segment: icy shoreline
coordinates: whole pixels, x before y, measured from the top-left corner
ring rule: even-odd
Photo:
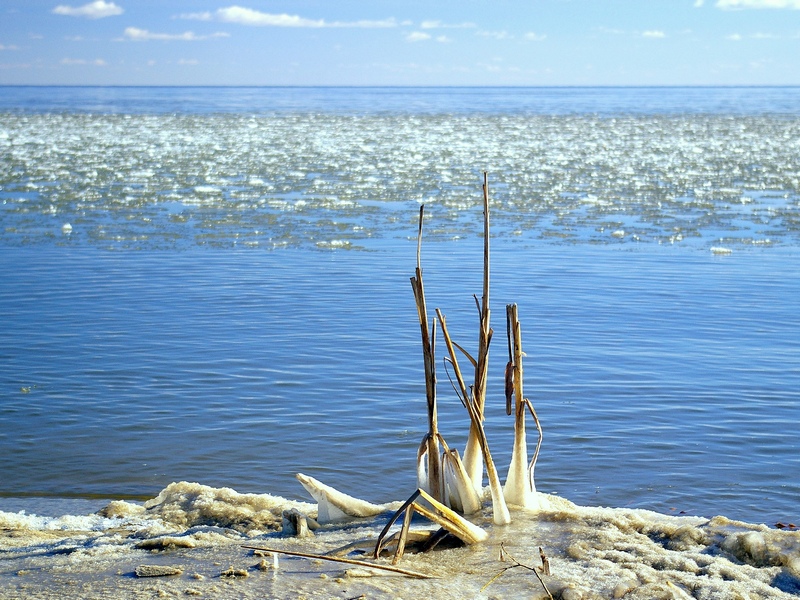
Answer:
[[[326,525],[310,538],[287,537],[280,533],[282,511],[293,508],[314,515],[317,506],[265,494],[240,494],[230,489],[183,482],[172,484],[144,505],[115,500],[96,514],[48,517],[0,511],[0,551],[4,560],[0,572],[0,598],[151,598],[156,597],[269,598],[327,597],[458,598],[548,597],[532,572],[513,568],[493,580],[509,563],[499,561],[500,543],[519,563],[540,567],[539,547],[547,554],[552,575],[541,577],[555,598],[784,598],[800,598],[800,532],[716,518],[670,516],[639,509],[580,507],[555,496],[546,496],[553,509],[536,513],[515,512],[512,525],[494,527],[488,508],[475,521],[490,532],[489,541],[473,546],[404,556],[402,567],[434,575],[435,579],[421,580],[333,563],[280,556],[276,571],[272,557],[259,556],[242,545],[322,553],[361,540],[374,540],[387,518],[382,516],[341,525]],[[136,576],[142,566],[174,570],[175,575],[151,577]]]

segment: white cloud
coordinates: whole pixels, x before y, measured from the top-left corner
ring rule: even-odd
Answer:
[[[184,66],[184,65],[193,66],[199,65],[199,61],[196,59],[179,59],[177,64]]]
[[[529,41],[543,41],[548,37],[544,34],[539,34],[532,32],[527,32],[524,36],[525,39]]]
[[[19,50],[19,47],[18,47],[14,45],[6,45],[0,44],[0,51],[9,50]]]
[[[214,38],[229,37],[229,33],[220,32],[208,35],[199,36],[190,31],[179,34],[174,34],[156,33],[134,27],[127,27],[124,32],[125,38],[132,41],[200,41]]]
[[[325,26],[324,20],[316,20],[308,19],[295,15],[266,13],[251,9],[238,6],[233,6],[225,8],[218,9],[216,13],[217,18],[224,22],[255,26],[300,27],[320,28]]]
[[[749,39],[762,40],[766,40],[781,39],[781,36],[775,34],[760,32],[755,33],[745,36]],[[746,37],[742,35],[737,33],[728,36],[725,38],[731,41],[742,41]]]
[[[800,0],[717,0],[716,5],[717,8],[728,10],[729,9],[765,9],[769,8],[778,9],[800,9]]]
[[[477,24],[470,22],[466,22],[455,24],[447,24],[437,20],[428,20],[422,22],[420,26],[423,29],[451,28],[475,28]]]
[[[101,59],[97,59],[90,61],[82,59],[77,59],[65,58],[60,61],[61,64],[66,65],[77,65],[81,66],[85,65],[98,66],[107,66],[106,60]]]
[[[642,37],[654,39],[662,39],[667,37],[667,35],[664,31],[660,30],[628,31],[601,26],[594,29],[605,35],[622,36],[629,36]],[[683,33],[689,33],[687,31]]]
[[[436,41],[440,43],[448,43],[452,42],[452,39],[447,37],[446,35],[436,36]]]
[[[484,37],[490,37],[494,38],[498,40],[510,39],[512,36],[507,31],[503,30],[504,31],[479,31],[475,34]]]
[[[173,18],[207,21],[217,21],[249,26],[304,28],[390,28],[399,26],[394,18],[380,20],[361,20],[349,22],[333,21],[326,21],[322,19],[310,19],[296,15],[268,13],[235,5],[219,9],[214,12],[184,13]]]
[[[124,10],[112,2],[106,2],[103,0],[97,0],[79,7],[75,7],[64,5],[59,5],[54,8],[52,12],[59,15],[82,17],[96,19],[123,14]]]
[[[415,31],[410,33],[406,37],[406,41],[411,42],[416,42],[429,40],[432,36],[429,34],[422,32]]]
[[[704,0],[695,0],[694,7],[699,8],[703,6],[704,2]]]

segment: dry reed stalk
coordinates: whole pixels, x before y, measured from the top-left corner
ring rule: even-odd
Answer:
[[[488,476],[493,506],[493,519],[496,524],[507,524],[511,521],[505,501],[496,468],[492,460],[483,424],[489,356],[489,348],[493,332],[490,326],[490,318],[491,314],[489,300],[490,284],[490,228],[488,174],[484,171],[483,196],[484,230],[483,289],[481,300],[475,299],[479,314],[479,334],[477,358],[473,358],[462,348],[453,342],[448,333],[444,316],[437,307],[436,311],[448,350],[450,363],[453,367],[459,389],[456,390],[468,412],[471,424],[463,462],[467,474],[477,494],[482,494],[483,468],[485,463]],[[474,383],[469,392],[458,364],[455,348],[459,349],[467,358],[475,369]]]
[[[407,510],[403,522],[398,540],[395,554],[392,561],[393,565],[398,563],[402,557],[405,549],[407,539],[408,539],[410,527],[413,516],[413,512],[411,510]]]
[[[431,575],[387,565],[371,563],[371,562],[319,554],[301,552],[275,549],[271,548],[247,545],[243,545],[242,548],[287,555],[294,556],[316,560],[322,560],[343,563],[396,573],[416,578],[425,579],[437,578],[437,576]]]
[[[485,405],[489,347],[493,331],[490,327],[489,289],[490,273],[490,234],[488,173],[484,172],[483,191],[484,237],[484,253],[483,284],[482,297],[480,301],[475,298],[479,313],[479,334],[477,360],[473,359],[465,352],[475,368],[475,375],[473,392],[476,403],[475,409],[482,423]],[[467,444],[465,449],[463,461],[467,472],[476,490],[480,494],[482,490],[483,472],[482,451],[477,427],[473,423],[470,428]]]
[[[410,279],[416,303],[421,331],[424,365],[429,430],[421,442],[417,456],[418,485],[427,490],[440,501],[445,499],[445,486],[443,474],[440,443],[447,448],[438,430],[438,421],[436,399],[435,346],[436,325],[434,319],[432,331],[429,325],[422,275],[421,260],[421,246],[424,212],[424,205],[420,206],[417,251],[417,262],[415,276]]]
[[[521,327],[518,315],[518,308],[516,304],[506,306],[509,353],[509,363],[506,370],[506,389],[507,411],[510,415],[511,405],[510,401],[512,393],[514,398],[515,434],[511,461],[504,489],[505,498],[509,503],[529,509],[539,508],[534,479],[534,470],[543,438],[540,422],[532,405],[523,393],[523,355],[521,337]],[[527,448],[525,418],[526,408],[530,411],[539,435],[535,451],[529,466],[527,464]]]
[[[454,346],[447,329],[446,319],[437,307],[436,311],[441,327],[443,336],[449,352],[449,358],[458,386],[462,402],[467,409],[471,422],[471,428],[470,432],[474,431],[487,470],[493,506],[493,522],[498,525],[509,524],[511,520],[495,465],[492,459],[482,420],[482,413],[479,409],[478,400],[475,396],[475,388],[473,387],[473,395],[469,393],[459,366]]]

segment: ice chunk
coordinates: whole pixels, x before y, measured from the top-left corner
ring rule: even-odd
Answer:
[[[386,506],[373,504],[350,496],[320,482],[312,477],[299,473],[295,477],[318,503],[318,514],[317,521],[322,524],[340,521],[348,520],[354,517],[359,518],[374,516],[389,510]]]

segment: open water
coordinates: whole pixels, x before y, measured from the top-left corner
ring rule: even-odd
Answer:
[[[3,88],[0,97],[0,462],[0,509],[33,507],[39,498],[151,497],[173,480],[307,499],[293,475],[301,470],[354,495],[378,502],[405,498],[414,490],[416,449],[427,427],[419,330],[409,279],[415,270],[418,206],[427,206],[422,258],[429,308],[441,307],[456,341],[474,351],[478,329],[473,294],[480,294],[482,257],[481,180],[489,171],[492,224],[493,361],[486,429],[501,475],[510,458],[513,423],[504,413],[505,303],[519,303],[525,353],[525,388],[541,419],[545,439],[536,472],[537,488],[582,504],[638,507],[771,523],[800,520],[800,440],[800,88],[421,88]],[[439,365],[440,424],[450,446],[463,447],[469,422]]]

